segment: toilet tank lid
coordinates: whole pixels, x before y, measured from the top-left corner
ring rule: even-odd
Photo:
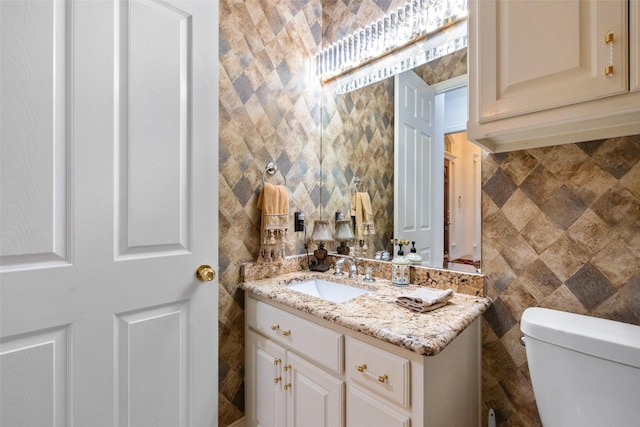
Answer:
[[[522,316],[520,326],[522,332],[529,337],[552,344],[617,362],[640,368],[640,326],[599,318],[538,307],[533,307],[525,310]]]

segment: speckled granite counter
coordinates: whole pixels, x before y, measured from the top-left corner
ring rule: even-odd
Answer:
[[[456,293],[446,306],[430,312],[416,313],[396,305],[395,300],[399,294],[413,292],[418,286],[396,287],[388,280],[378,278],[372,283],[362,282],[364,276],[359,275],[357,280],[333,276],[331,271],[324,273],[318,273],[307,271],[296,271],[261,279],[248,279],[240,285],[244,290],[331,322],[420,354],[430,356],[438,354],[457,336],[489,307],[491,300],[485,297]],[[370,290],[371,292],[339,304],[333,303],[288,289],[286,285],[315,277],[335,281]]]

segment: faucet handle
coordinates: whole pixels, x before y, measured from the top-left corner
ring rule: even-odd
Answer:
[[[342,267],[344,263],[345,258],[342,258],[335,262],[335,266],[334,268],[335,270],[333,274],[337,276],[343,276],[344,274],[342,271]]]
[[[373,267],[371,266],[369,266],[365,268],[365,277],[364,281],[367,282],[375,282],[375,278],[373,276]]]

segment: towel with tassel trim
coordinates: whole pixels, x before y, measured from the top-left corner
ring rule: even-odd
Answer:
[[[370,198],[369,194],[365,192],[357,192],[352,196],[351,205],[351,216],[355,218],[355,238],[362,238],[371,235],[375,235],[375,228],[374,224]]]
[[[402,294],[398,296],[395,302],[398,305],[417,312],[427,312],[445,306],[453,296],[453,289],[441,290],[435,290],[423,288],[422,287],[409,294]]]
[[[258,199],[257,206],[261,211],[261,244],[257,261],[261,263],[267,263],[281,261],[285,255],[284,250],[287,239],[287,235],[289,216],[289,196],[287,187],[280,185],[274,185],[269,183],[265,183]]]

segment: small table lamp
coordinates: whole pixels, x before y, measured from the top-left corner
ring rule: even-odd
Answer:
[[[310,266],[310,271],[326,272],[330,267],[324,263],[328,251],[324,248],[324,244],[333,242],[328,221],[316,220],[314,224],[314,229],[310,241],[318,245],[318,247],[313,254],[318,262],[316,265]]]
[[[336,225],[335,240],[341,242],[337,249],[337,253],[343,255],[349,255],[350,251],[349,247],[346,243],[353,240],[354,236],[351,226],[351,219],[340,219],[336,221]]]

